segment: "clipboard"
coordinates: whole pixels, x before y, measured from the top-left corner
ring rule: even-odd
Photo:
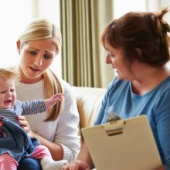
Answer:
[[[163,165],[155,142],[147,117],[143,115],[136,117],[123,120],[114,121],[101,125],[95,125],[97,126],[83,128],[81,131],[95,166],[96,170],[153,170]]]

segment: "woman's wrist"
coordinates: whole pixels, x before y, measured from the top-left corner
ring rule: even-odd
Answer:
[[[30,129],[29,128],[29,132],[28,133],[31,138],[34,138],[32,137],[36,138],[37,134]]]

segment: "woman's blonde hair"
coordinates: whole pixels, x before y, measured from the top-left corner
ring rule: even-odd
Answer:
[[[39,40],[46,39],[51,39],[52,41],[56,46],[56,52],[59,53],[61,49],[61,40],[62,42],[60,30],[58,29],[54,23],[49,20],[42,18],[35,18],[37,19],[33,19],[24,29],[18,38],[18,41],[20,41],[21,46],[25,43],[29,41]]]
[[[46,19],[41,18],[37,18],[37,19],[32,20],[24,29],[23,31],[18,38],[18,41],[20,41],[20,45],[22,48],[22,45],[30,41],[38,40],[51,39],[52,41],[56,46],[56,51],[57,55],[60,51],[61,49],[61,42],[62,42],[61,38],[61,34],[59,30],[55,25],[55,24],[50,21]],[[63,88],[61,82],[55,74],[49,69],[48,69],[43,73],[44,81],[44,86],[45,94],[45,98],[50,98],[53,94],[58,93],[63,93]],[[45,121],[51,121],[57,119],[57,118],[61,111],[61,107],[63,102],[59,102],[50,110],[48,116]]]

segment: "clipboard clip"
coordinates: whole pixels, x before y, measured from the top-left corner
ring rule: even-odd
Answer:
[[[123,127],[125,123],[125,121],[120,119],[121,118],[112,111],[109,115],[107,121],[107,123],[103,125],[103,127],[108,136],[111,136],[121,134],[123,133]]]

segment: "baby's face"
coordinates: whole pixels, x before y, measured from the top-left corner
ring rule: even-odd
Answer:
[[[14,104],[16,100],[16,94],[14,80],[9,80],[2,78],[0,78],[0,109],[7,109],[11,108]]]

